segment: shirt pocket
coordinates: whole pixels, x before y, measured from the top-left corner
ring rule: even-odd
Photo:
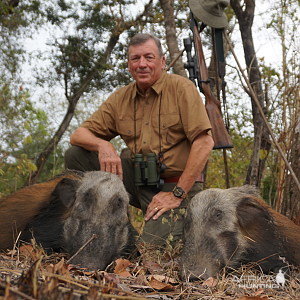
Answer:
[[[134,145],[134,139],[136,136],[136,141],[138,141],[140,137],[141,133],[141,126],[142,122],[141,120],[137,120],[136,122],[132,121],[128,120],[124,120],[126,121],[119,121],[116,123],[116,127],[117,131],[120,135],[124,141],[127,145],[129,148],[133,143]],[[136,123],[136,127],[135,124],[135,123]]]
[[[170,114],[166,115],[161,115],[160,118],[160,123],[159,121],[159,117],[157,116],[152,118],[152,125],[154,129],[155,134],[159,135],[160,134],[161,135],[163,144],[171,145],[176,144],[182,140],[185,137],[183,128],[181,120],[179,114]],[[160,125],[160,130],[159,127],[159,123]]]

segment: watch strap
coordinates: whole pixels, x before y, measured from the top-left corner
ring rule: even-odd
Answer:
[[[173,189],[172,191],[175,197],[185,199],[187,198],[187,193],[185,193],[183,189],[180,187],[179,187],[176,185]],[[176,191],[179,190],[181,193],[181,195],[176,195]]]

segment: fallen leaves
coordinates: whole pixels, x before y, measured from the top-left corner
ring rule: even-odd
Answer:
[[[116,266],[114,272],[114,273],[124,277],[131,277],[132,275],[126,270],[131,264],[132,263],[128,260],[120,258],[116,260]]]
[[[45,266],[45,271],[48,272],[55,274],[57,274],[71,278],[70,272],[69,272],[72,267],[69,266],[71,265],[64,262],[64,258],[62,258],[56,265],[50,264]]]
[[[177,276],[180,264],[174,260],[167,261],[148,256],[135,262],[120,258],[113,263],[108,272],[86,269],[77,265],[67,263],[67,258],[60,254],[48,256],[40,249],[28,246],[0,255],[0,299],[3,295],[7,300],[26,299],[85,299],[151,299],[167,300],[180,299],[198,299],[212,296],[219,299],[257,300],[268,299],[268,291],[264,289],[248,290],[239,288],[237,284],[228,278],[210,278],[205,281],[183,282]],[[300,279],[289,280],[289,288],[300,291]],[[228,289],[235,285],[235,289]]]
[[[210,287],[212,288],[217,286],[218,282],[215,278],[209,277],[211,278],[209,278],[201,285],[205,286]]]
[[[114,270],[114,273],[120,276],[127,277],[134,277],[130,272],[130,267],[137,270],[138,275],[134,281],[134,284],[129,286],[136,289],[152,289],[160,291],[170,290],[174,289],[170,283],[176,284],[177,282],[173,279],[169,277],[162,275],[153,275],[145,276],[145,271],[146,266],[150,274],[155,273],[155,271],[163,271],[162,267],[157,263],[149,261],[144,261],[144,267],[140,268],[133,268],[136,266],[128,260],[120,258],[116,260],[116,266]],[[143,273],[139,275],[138,273]],[[140,272],[141,269],[143,272]]]
[[[149,261],[147,261],[147,260],[143,262],[143,264],[148,270],[151,274],[155,274],[163,272],[163,270],[162,266],[158,263],[157,262]]]
[[[238,300],[255,300],[266,299],[268,298],[264,298],[256,296],[244,296],[237,299]]]
[[[159,291],[172,290],[174,289],[172,285],[167,283],[163,283],[163,282],[157,279],[153,276],[151,276],[149,281],[148,283],[150,287],[154,289]]]

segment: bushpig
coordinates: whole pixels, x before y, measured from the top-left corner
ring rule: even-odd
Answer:
[[[131,226],[128,213],[129,197],[122,182],[118,176],[103,171],[84,172],[70,171],[47,182],[34,185],[20,190],[0,200],[0,249],[11,249],[15,239],[20,231],[22,232],[20,239],[24,241],[29,241],[34,237],[37,243],[41,245],[48,252],[66,251],[72,255],[96,233],[97,238],[92,240],[71,262],[90,268],[104,269],[110,263],[129,245],[134,244],[134,240],[130,230]]]
[[[181,275],[183,279],[195,279],[200,277],[204,280],[217,275],[225,266],[227,270],[237,269],[243,264],[252,263],[266,273],[270,271],[277,272],[282,268],[286,271],[287,263],[296,266],[300,266],[300,228],[287,218],[269,207],[259,196],[257,189],[251,185],[224,190],[220,189],[209,189],[199,193],[191,200],[186,212],[184,228],[184,237],[185,243],[182,255]]]

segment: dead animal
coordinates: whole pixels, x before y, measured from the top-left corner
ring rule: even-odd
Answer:
[[[239,268],[242,264],[253,263],[266,273],[270,271],[277,272],[281,269],[286,270],[288,264],[300,266],[300,228],[286,217],[270,208],[264,201],[260,199],[256,188],[252,186],[244,186],[224,190],[220,189],[209,189],[199,193],[191,200],[186,212],[184,231],[185,244],[182,255],[182,278],[187,279],[195,279],[200,277],[204,279],[215,276],[225,267],[230,270]]]
[[[103,269],[116,258],[121,255],[125,249],[130,252],[134,244],[128,210],[129,198],[124,186],[118,176],[103,171],[84,172],[70,171],[65,174],[58,176],[47,182],[33,185],[18,191],[0,200],[0,249],[4,250],[12,248],[18,233],[22,232],[20,240],[29,242],[34,237],[37,243],[41,245],[47,252],[58,252],[62,250],[74,255],[94,234],[98,237],[89,242],[78,255],[73,258],[72,263],[91,268]]]

